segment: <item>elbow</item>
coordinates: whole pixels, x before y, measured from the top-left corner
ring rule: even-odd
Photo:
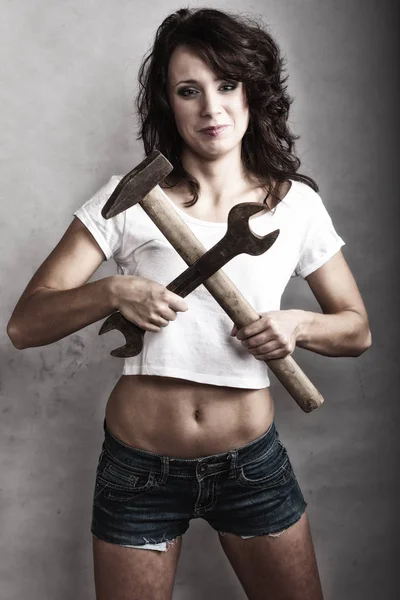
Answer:
[[[369,327],[367,327],[366,330],[361,333],[358,338],[358,342],[355,346],[353,356],[358,357],[360,356],[371,347],[372,343],[372,336]]]
[[[16,349],[21,350],[29,346],[24,342],[21,332],[15,322],[11,318],[7,325],[7,334],[12,343]]]

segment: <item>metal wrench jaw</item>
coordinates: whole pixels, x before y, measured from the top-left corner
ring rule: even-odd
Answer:
[[[251,252],[248,249],[247,253],[253,255],[261,255],[272,246],[280,234],[280,230],[277,229],[264,236],[260,236],[263,242],[261,249],[259,245],[255,244]],[[255,235],[254,233],[251,235]]]
[[[246,245],[246,253],[252,255],[260,255],[267,251],[273,244],[276,240],[279,234],[279,228],[264,236],[259,236],[250,229],[249,218],[257,213],[269,208],[264,204],[257,203],[253,203],[241,203],[234,206],[230,211],[228,215],[228,225],[227,236],[237,240],[242,246],[244,241]]]
[[[257,202],[244,202],[233,206],[230,210],[228,217],[228,221],[229,227],[235,227],[237,224],[242,225],[243,219],[248,219],[255,214],[269,208],[266,204]]]
[[[133,323],[129,321],[119,312],[115,312],[106,319],[99,331],[99,335],[101,335],[112,330],[116,329],[122,332],[125,338],[125,345],[117,348],[110,352],[111,356],[122,358],[132,357],[137,355],[142,351],[144,339],[143,341],[145,331]]]

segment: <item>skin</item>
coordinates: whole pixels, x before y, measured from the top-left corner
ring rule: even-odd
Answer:
[[[185,301],[156,282],[139,277],[115,275],[87,283],[104,259],[103,253],[92,236],[79,220],[75,218],[57,246],[36,273],[19,300],[8,325],[7,332],[17,349],[49,344],[107,316],[115,310],[148,331],[157,332],[188,309]],[[195,457],[221,452],[254,440],[265,432],[273,418],[273,403],[268,389],[250,390],[197,384],[186,380],[148,376],[127,376],[120,379],[110,397],[106,410],[107,424],[116,437],[130,445],[172,456]],[[199,219],[218,222],[225,221],[232,206],[243,201],[263,201],[265,192],[244,169],[241,160],[241,142],[247,127],[249,114],[244,87],[239,83],[220,80],[189,48],[179,47],[173,54],[169,63],[168,88],[171,109],[184,144],[182,164],[200,183],[199,200],[193,207],[184,208],[189,192],[182,185],[168,190],[168,195],[182,210]],[[256,359],[274,358],[289,355],[297,345],[328,356],[357,356],[369,347],[371,340],[366,311],[356,284],[342,253],[338,253],[306,279],[323,313],[294,310],[264,312],[256,323],[232,332]],[[250,600],[321,600],[322,594],[307,515],[305,513],[298,522],[276,538],[261,536],[248,540],[229,534],[220,537],[221,545]],[[97,600],[168,600],[171,596],[182,540],[178,539],[165,553],[121,547],[93,538],[95,580]],[[211,136],[204,133],[203,128],[221,124],[227,126],[221,135]]]
[[[245,91],[241,83],[232,86],[232,82],[217,79],[207,65],[188,48],[180,47],[172,54],[169,66],[169,97],[177,128],[185,143],[182,159],[182,165],[199,180],[201,189],[198,203],[186,211],[199,219],[225,220],[231,207],[246,198],[261,201],[264,196],[264,191],[254,187],[250,176],[244,172],[241,160],[241,141],[247,129],[249,114]],[[297,345],[328,356],[343,355],[357,355],[369,347],[371,340],[366,310],[354,279],[342,253],[338,252],[332,259],[308,277],[307,281],[325,314],[299,310],[274,311],[262,314],[260,320],[239,330],[235,327],[231,330],[254,357],[261,360],[283,357],[293,352]],[[213,138],[200,133],[202,128],[219,124],[229,124],[223,135]],[[169,193],[183,209],[179,194]]]
[[[249,110],[243,83],[220,79],[213,72],[209,70],[205,63],[188,49],[179,48],[172,54],[169,66],[169,83],[168,88],[170,105],[175,117],[175,123],[178,131],[185,143],[183,158],[184,164],[189,165],[194,162],[200,163],[204,169],[209,166],[216,175],[215,164],[228,157],[237,161],[242,139],[247,129],[249,121]],[[219,135],[211,136],[203,129],[222,125],[226,129]],[[240,174],[244,173],[241,167]]]

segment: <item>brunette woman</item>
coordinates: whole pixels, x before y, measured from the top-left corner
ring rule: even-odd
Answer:
[[[358,356],[370,346],[370,333],[365,308],[356,284],[340,249],[344,242],[336,232],[312,179],[298,172],[300,162],[294,151],[294,136],[288,128],[289,103],[279,50],[271,35],[259,24],[215,10],[183,10],[171,15],[159,26],[153,48],[140,67],[140,89],[137,103],[145,154],[158,148],[175,167],[163,185],[166,198],[208,249],[224,236],[229,209],[241,202],[259,202],[265,209],[252,219],[252,229],[261,235],[280,228],[279,238],[268,252],[259,257],[241,255],[226,265],[225,271],[261,316],[255,323],[238,330],[202,285],[184,300],[164,287],[187,266],[138,205],[106,222],[100,210],[120,180],[116,175],[78,211],[66,234],[34,276],[17,305],[7,328],[15,347],[22,348],[50,344],[118,310],[131,321],[147,330],[142,354],[124,361],[122,374],[107,403],[104,425],[105,437],[99,461],[94,494],[92,529],[97,600],[170,600],[183,536],[193,518],[204,518],[219,535],[220,543],[250,600],[321,600],[322,594],[304,498],[274,423],[274,407],[264,360],[287,356],[298,346],[326,356]],[[293,273],[305,278],[323,313],[280,309],[280,296]],[[113,256],[119,273],[87,284],[102,262]]]

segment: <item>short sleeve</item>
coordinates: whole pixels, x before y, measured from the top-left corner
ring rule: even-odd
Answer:
[[[124,230],[125,220],[125,212],[120,214],[115,217],[108,219],[103,218],[101,211],[104,205],[120,181],[121,177],[112,176],[111,179],[74,213],[87,228],[93,236],[103,252],[107,260],[116,254],[121,248]]]
[[[306,212],[306,219],[303,240],[301,247],[299,259],[294,274],[305,278],[324,264],[335,254],[336,254],[345,243],[335,230],[332,220],[318,194],[313,193],[307,196],[306,206],[303,207]]]

